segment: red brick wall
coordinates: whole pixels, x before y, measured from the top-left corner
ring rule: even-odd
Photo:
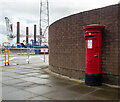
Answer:
[[[120,3],[119,2],[118,9],[118,40],[119,38],[118,45],[118,70],[119,80],[118,81],[119,83],[118,83],[120,87]],[[119,95],[120,97],[120,92]]]
[[[85,43],[84,36],[85,32],[82,27],[90,24],[100,24],[105,26],[105,29],[102,35],[103,36],[102,41],[102,68],[103,78],[103,82],[108,83],[112,82],[111,81],[115,84],[117,84],[118,74],[118,64],[118,52],[119,54],[118,45],[118,41],[120,40],[118,36],[118,5],[111,5],[113,6],[103,7],[105,8],[96,9],[72,15],[59,20],[50,25],[49,32],[49,47],[50,53],[49,62],[50,66],[49,68],[53,71],[67,76],[79,79],[84,79],[85,63]]]

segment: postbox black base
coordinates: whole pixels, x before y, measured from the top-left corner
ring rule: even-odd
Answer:
[[[101,78],[101,74],[97,74],[85,73],[85,84],[89,86],[98,86],[102,85]]]

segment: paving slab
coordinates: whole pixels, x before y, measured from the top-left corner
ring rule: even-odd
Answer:
[[[0,102],[1,102],[2,96],[2,83],[0,83]]]
[[[16,92],[17,91],[21,91],[17,88],[9,86],[4,86],[3,84],[2,90],[2,94],[3,96],[9,93]]]
[[[2,82],[0,82],[0,89],[2,86]]]
[[[23,80],[21,80],[19,79],[20,80],[17,79],[14,79],[10,80],[2,81],[3,84],[8,85],[13,85],[18,83],[22,83],[26,81]]]
[[[37,77],[44,79],[49,79],[50,77],[50,75],[44,74],[40,75]]]
[[[25,75],[31,76],[35,76],[40,74],[38,73],[29,73]]]
[[[64,80],[65,81],[60,80],[60,82],[57,78],[56,80],[52,81],[54,80],[51,81],[51,79],[49,85],[56,87],[62,88],[65,87],[69,87],[75,84],[76,83],[72,83]]]
[[[23,91],[25,90],[21,90],[19,91],[10,93],[2,95],[2,99],[5,100],[25,100],[31,97],[35,97],[37,95],[29,92]]]
[[[12,85],[13,86],[20,89],[25,89],[38,86],[37,84],[30,82],[23,82],[25,83],[20,83]]]
[[[93,91],[97,89],[98,88],[91,87],[84,85],[83,85],[77,84],[79,85],[74,85],[70,87],[67,88],[70,90],[78,93],[85,94],[86,94]]]
[[[83,95],[82,94],[74,92],[75,91],[71,91],[68,89],[61,89],[59,90],[59,89],[53,92],[48,92],[50,93],[42,94],[45,96],[53,99],[54,100],[72,100],[79,96]]]
[[[49,74],[43,70],[47,64],[39,63],[37,64],[35,64],[12,66],[5,67],[4,71],[3,72],[2,86],[3,92],[3,99],[8,100],[49,100],[90,100],[111,100],[115,99],[117,100],[118,98],[117,93],[118,95],[117,87],[116,89],[108,87],[100,86],[102,87],[97,87],[87,86],[82,83],[80,83],[72,81],[58,77],[52,76],[54,75]]]
[[[15,72],[22,75],[27,74],[29,74],[29,72],[24,72],[23,70],[20,72]]]
[[[50,81],[46,79],[42,79],[35,77],[29,77],[27,78],[22,78],[22,80],[28,81],[40,84],[46,84],[50,82]]]
[[[56,88],[47,86],[46,85],[42,85],[40,86],[26,89],[24,89],[30,92],[37,93],[35,94],[42,95],[49,92],[51,93],[51,92],[56,90]]]
[[[41,72],[41,70],[35,69],[33,70],[31,70],[30,73],[37,73]]]
[[[20,76],[19,74],[20,78],[24,78],[28,77],[28,76],[24,74],[20,74]]]
[[[104,98],[106,100],[114,100],[118,99],[118,92],[116,91],[117,92],[111,91],[109,91],[101,89],[102,90],[98,90],[90,94],[91,96],[95,97]]]
[[[2,81],[12,80],[14,78],[6,76],[2,76]]]
[[[74,100],[80,100],[87,101],[85,100],[89,101],[92,100],[90,101],[95,101],[96,99],[96,101],[100,100],[98,101],[102,100],[100,101],[106,100],[104,98],[94,97],[95,96],[85,95],[87,96],[83,96],[75,98]]]
[[[18,75],[14,76],[10,76],[10,78],[18,79],[28,77],[27,75]]]
[[[3,73],[2,75],[3,77],[6,76],[11,77],[12,76],[16,76],[18,74],[11,72],[10,74],[10,72],[6,74]]]
[[[52,100],[52,99],[42,96],[36,96],[38,97],[33,97],[27,100]]]

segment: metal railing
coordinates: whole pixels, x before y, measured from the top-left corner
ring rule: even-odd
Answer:
[[[9,49],[4,49],[0,50],[0,66],[9,65],[17,65],[22,64],[37,63],[44,62],[48,62],[48,54],[46,55],[45,53],[41,54],[36,54],[36,49],[32,48],[11,48]]]

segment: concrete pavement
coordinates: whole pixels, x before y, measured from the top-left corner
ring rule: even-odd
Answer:
[[[25,65],[9,66],[3,67],[2,78],[2,100],[118,100],[118,88],[113,88],[106,86],[96,87],[92,87],[84,85],[84,82],[79,82],[71,81],[67,79],[61,78],[54,75],[43,70],[46,70],[48,66],[48,63],[44,63],[40,62],[42,63],[26,64]]]

